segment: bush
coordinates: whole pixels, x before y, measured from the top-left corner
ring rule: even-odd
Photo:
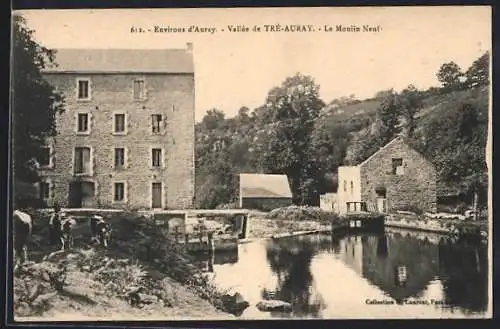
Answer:
[[[219,290],[215,284],[205,276],[201,270],[193,264],[192,258],[182,246],[176,243],[162,230],[156,225],[152,219],[133,213],[120,214],[108,220],[113,228],[113,236],[111,244],[116,246],[116,249],[128,257],[144,262],[182,284],[186,285],[190,289],[203,298],[210,301],[215,306],[227,312],[224,305],[213,301],[219,300],[226,292]],[[135,277],[121,277],[124,283],[127,280],[138,280],[138,283],[147,286],[149,281],[153,286],[149,288],[161,289],[159,281],[153,282],[149,280],[141,281],[142,276],[138,275]],[[133,270],[139,273],[142,268],[138,267]],[[117,274],[108,273],[110,277]]]
[[[289,206],[275,209],[269,212],[266,217],[269,219],[285,220],[304,221],[317,221],[323,223],[334,223],[339,221],[339,216],[335,213],[330,212],[326,212],[317,207],[302,206]]]

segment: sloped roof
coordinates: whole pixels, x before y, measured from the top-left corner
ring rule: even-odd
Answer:
[[[185,49],[56,49],[55,56],[55,60],[58,66],[53,68],[47,68],[44,72],[53,73],[69,73],[73,72],[86,73],[193,73],[194,69],[193,58],[191,52]]]
[[[377,154],[383,150],[387,148],[391,145],[398,141],[402,141],[402,140],[401,136],[398,136],[392,140],[385,145],[381,147],[378,151],[375,152],[365,160],[358,164],[358,166],[360,166],[366,163],[371,159]]]
[[[286,175],[272,174],[240,174],[240,185],[241,197],[270,198],[291,198],[292,195],[287,176]]]

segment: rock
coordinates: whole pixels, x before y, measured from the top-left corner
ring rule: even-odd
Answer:
[[[75,261],[79,259],[80,257],[79,255],[74,253],[69,253],[71,254],[67,254],[66,259],[70,261]]]
[[[116,262],[112,259],[111,259],[106,262],[104,267],[109,268],[113,268],[115,266]]]
[[[289,303],[284,301],[278,300],[263,300],[256,304],[257,309],[258,309],[263,312],[272,312],[270,311],[279,312],[291,312],[292,310],[292,305]]]
[[[129,259],[121,259],[117,260],[117,262],[119,265],[124,266],[129,265],[130,262]]]
[[[145,304],[151,304],[157,302],[159,300],[157,296],[147,294],[139,293],[138,295],[140,299],[141,302]]]
[[[222,300],[223,305],[227,312],[237,316],[241,315],[246,308],[248,308],[250,304],[246,301],[245,301],[243,297],[240,293],[237,292],[232,295],[226,294],[221,297],[221,302]]]

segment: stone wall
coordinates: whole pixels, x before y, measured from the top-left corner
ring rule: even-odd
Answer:
[[[386,191],[387,205],[387,210],[409,210],[417,208],[423,211],[435,212],[437,200],[436,189],[436,174],[434,166],[418,152],[410,147],[400,137],[383,148],[366,161],[360,165],[361,171],[361,184],[362,188],[361,195],[362,200],[375,203],[377,198],[375,189],[378,187],[385,187]],[[392,172],[392,158],[403,158],[404,174],[395,176]]]
[[[65,95],[65,112],[56,118],[58,134],[53,143],[52,168],[41,170],[42,176],[51,183],[51,201],[57,200],[64,205],[68,204],[69,183],[73,178],[73,147],[82,146],[91,147],[93,170],[92,175],[80,179],[94,182],[96,189],[96,206],[119,208],[151,208],[152,182],[161,182],[163,190],[162,197],[163,208],[191,208],[194,195],[194,74],[140,74],[95,74],[84,76],[91,79],[91,99],[84,101],[76,99],[76,78],[81,76],[67,74],[46,74],[46,79]],[[90,114],[90,135],[76,135],[77,112],[86,112]],[[113,135],[113,121],[115,112],[126,113],[126,135]],[[133,80],[140,77],[145,80],[146,98],[142,100],[133,100]],[[118,203],[113,202],[113,182],[126,182],[126,201]],[[164,132],[158,135],[152,133],[151,114],[161,114],[166,120]],[[125,168],[118,170],[114,168],[114,147],[125,147]],[[151,163],[151,150],[154,147],[162,148],[163,168],[153,169]]]
[[[292,198],[242,198],[242,209],[248,209],[266,211],[270,211],[277,208],[284,207],[292,205]]]

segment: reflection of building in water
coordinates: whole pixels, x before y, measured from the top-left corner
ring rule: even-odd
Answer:
[[[439,255],[438,246],[429,242],[416,239],[409,236],[404,237],[398,234],[394,234],[389,236],[371,236],[366,239],[363,244],[363,276],[369,280],[372,284],[376,285],[396,300],[412,297],[416,297],[426,288],[429,283],[439,273]]]
[[[238,249],[233,251],[226,251],[210,253],[202,253],[195,256],[195,262],[202,271],[213,273],[214,271],[213,266],[216,265],[230,264],[234,264],[238,262]]]
[[[346,265],[361,275],[363,266],[362,259],[363,250],[362,237],[360,236],[347,236],[346,238],[340,241],[340,247],[342,260],[346,263]]]
[[[438,246],[429,242],[416,239],[409,236],[405,237],[395,234],[388,236],[383,235],[377,236],[356,236],[346,237],[341,243],[342,259],[346,264],[373,284],[381,289],[394,299],[398,300],[411,297],[416,297],[426,288],[428,284],[439,272],[439,255]]]

